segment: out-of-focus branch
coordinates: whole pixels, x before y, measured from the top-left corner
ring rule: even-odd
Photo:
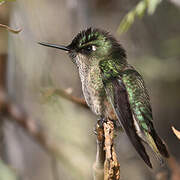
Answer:
[[[58,95],[77,104],[82,106],[86,108],[89,108],[84,99],[79,98],[72,95],[66,91],[61,89],[49,89],[51,90],[47,90],[49,91],[45,93],[45,96],[48,97],[55,95]]]
[[[13,29],[6,25],[2,24],[0,24],[0,28],[4,28],[4,29],[8,30],[8,31],[16,34],[21,32],[22,30],[23,29],[19,29],[17,30]]]
[[[71,169],[71,173],[74,174],[78,175],[78,177],[82,177],[82,175],[79,169],[71,164],[67,159],[63,153],[61,151],[61,147],[59,147],[58,143],[54,142],[54,140],[47,135],[46,131],[39,126],[35,120],[24,111],[16,104],[12,102],[8,96],[4,91],[0,89],[0,113],[3,115],[8,117],[8,119],[14,122],[15,122],[22,127],[25,131],[27,133],[37,141],[51,156],[55,156],[56,158],[60,159],[61,162],[70,169]]]

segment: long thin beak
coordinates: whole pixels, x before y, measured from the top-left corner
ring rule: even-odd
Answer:
[[[70,51],[70,48],[65,46],[53,44],[46,43],[42,42],[38,42],[38,44],[49,47],[60,49],[66,51]]]

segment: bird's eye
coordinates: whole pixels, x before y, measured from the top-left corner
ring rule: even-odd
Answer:
[[[92,51],[92,46],[90,44],[89,46],[87,46],[83,49],[87,51]]]
[[[88,54],[91,53],[91,52],[96,50],[96,46],[92,45],[89,45],[82,48],[82,53]]]

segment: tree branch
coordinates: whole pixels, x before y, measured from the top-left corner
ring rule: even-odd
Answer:
[[[47,90],[49,91],[45,93],[46,98],[47,97],[55,95],[58,95],[64,98],[73,102],[74,102],[74,103],[86,108],[89,108],[85,100],[81,98],[79,98],[75,96],[72,95],[66,91],[61,89],[49,89],[51,90]]]
[[[106,123],[105,121],[102,128],[97,122],[96,130],[97,134],[97,147],[96,160],[93,166],[93,170],[94,180],[119,180],[120,178],[120,165],[117,159],[117,157],[114,146],[114,126],[113,122],[108,119]]]
[[[106,154],[104,166],[104,180],[119,180],[120,178],[120,165],[117,159],[117,157],[114,146],[114,125],[112,121],[108,120],[104,123],[104,127],[105,145],[105,150]]]

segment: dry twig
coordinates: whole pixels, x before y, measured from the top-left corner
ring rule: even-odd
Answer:
[[[15,30],[6,25],[2,24],[0,24],[0,27],[5,29],[9,31],[10,32],[17,34],[21,32],[23,30],[21,29]]]
[[[104,127],[105,145],[105,152],[106,154],[104,166],[104,180],[119,180],[120,178],[120,165],[117,159],[117,157],[114,146],[114,125],[112,121],[108,120],[106,121],[108,122],[104,122]]]
[[[120,165],[117,159],[117,157],[114,146],[114,125],[112,121],[108,120],[106,121],[108,122],[104,122],[102,127],[97,124],[97,129],[96,127],[97,135],[97,149],[96,160],[93,167],[94,176],[94,180],[119,180],[120,178]]]

